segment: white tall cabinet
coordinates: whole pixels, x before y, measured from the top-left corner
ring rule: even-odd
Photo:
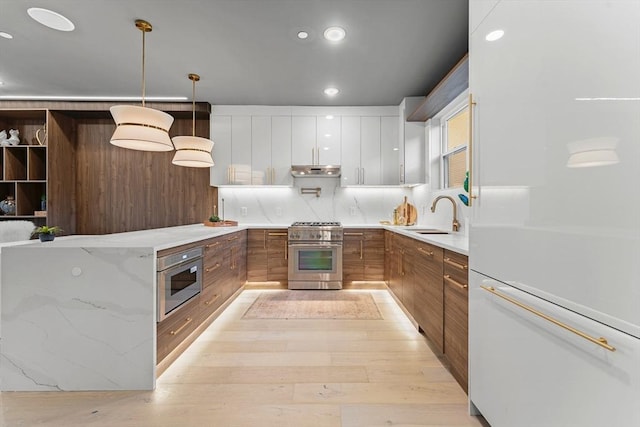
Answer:
[[[342,170],[341,181],[343,186],[352,185],[383,185],[382,176],[381,139],[381,116],[365,116],[361,117],[345,116],[342,120]]]
[[[470,0],[470,91],[473,97],[473,194],[470,236],[469,348],[469,396],[473,409],[480,411],[493,427],[528,426],[640,426],[640,207],[640,199],[631,195],[640,179],[640,0],[510,0],[494,1]],[[609,349],[561,327],[568,326],[598,341],[605,338]],[[502,29],[503,37],[491,42],[485,36]]]

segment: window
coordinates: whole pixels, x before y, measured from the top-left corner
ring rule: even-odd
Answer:
[[[464,182],[467,169],[467,148],[469,133],[469,111],[467,104],[441,119],[441,154],[442,188],[449,188],[462,187]]]

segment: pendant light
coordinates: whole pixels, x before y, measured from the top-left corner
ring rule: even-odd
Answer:
[[[142,33],[142,106],[134,106],[124,105],[112,106],[110,110],[117,127],[110,141],[114,145],[125,148],[144,151],[170,151],[174,150],[168,131],[174,120],[172,116],[164,112],[154,109],[145,107],[145,33],[152,31],[152,25],[145,20],[136,20],[135,25]]]
[[[211,152],[214,144],[211,140],[195,136],[196,113],[195,106],[195,83],[200,80],[200,76],[196,74],[189,74],[188,77],[192,82],[193,91],[192,100],[192,136],[176,136],[172,140],[176,150],[172,163],[179,166],[194,167],[210,167],[214,165]]]

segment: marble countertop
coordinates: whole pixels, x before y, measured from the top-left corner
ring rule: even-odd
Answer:
[[[103,247],[108,248],[120,247],[124,248],[141,247],[149,247],[157,251],[223,235],[246,229],[261,228],[286,229],[291,224],[280,224],[267,223],[263,224],[245,224],[229,227],[209,227],[202,224],[195,224],[147,230],[101,235],[78,235],[58,237],[53,242],[41,243],[35,240],[27,244],[31,246],[68,248],[77,247]],[[345,224],[344,228],[383,228],[395,232],[463,254],[468,256],[468,237],[459,233],[439,235],[420,235],[411,230],[429,227],[422,226],[404,227],[375,224]]]

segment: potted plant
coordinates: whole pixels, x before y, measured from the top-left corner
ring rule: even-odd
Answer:
[[[61,228],[57,226],[50,226],[44,225],[34,229],[32,233],[32,237],[39,236],[40,242],[54,241],[55,235],[62,232]]]

